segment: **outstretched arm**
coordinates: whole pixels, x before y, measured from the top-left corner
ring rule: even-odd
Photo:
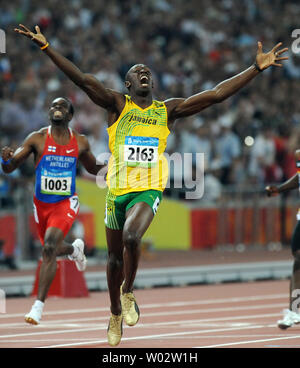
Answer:
[[[294,189],[299,188],[299,175],[297,172],[296,174],[283,183],[277,186],[275,185],[270,185],[265,188],[266,192],[268,196],[275,196],[283,192],[289,191]],[[295,153],[295,158],[297,165],[298,170],[299,170],[300,164],[300,150],[296,150]]]
[[[10,173],[20,166],[29,156],[31,153],[35,151],[35,145],[34,141],[35,135],[37,133],[31,133],[24,141],[20,147],[15,151],[11,148],[6,146],[2,149],[1,155],[2,160],[1,165],[2,163],[2,169],[4,173]]]
[[[288,57],[278,57],[283,53],[289,49],[286,48],[278,50],[282,43],[278,43],[272,50],[267,53],[262,53],[262,46],[261,42],[258,42],[258,47],[255,64],[237,75],[218,84],[215,88],[196,94],[186,99],[178,98],[165,101],[168,111],[169,121],[171,122],[178,118],[192,115],[198,113],[205,108],[216,103],[221,102],[234,94],[247,84],[262,71],[266,69],[272,65],[281,67],[283,65],[277,62],[279,61],[288,59]]]
[[[36,33],[32,32],[26,27],[20,23],[20,28],[15,28],[16,32],[29,38],[43,50],[64,74],[68,77],[90,97],[93,102],[102,107],[108,109],[113,109],[116,102],[116,98],[120,98],[119,93],[106,88],[103,85],[97,78],[90,74],[84,73],[70,61],[49,45],[49,44],[46,38],[41,32],[38,26],[35,27]]]
[[[296,174],[285,182],[280,185],[270,185],[265,188],[266,192],[266,193],[269,197],[278,195],[280,193],[288,191],[295,189],[299,187],[299,184],[298,173]]]

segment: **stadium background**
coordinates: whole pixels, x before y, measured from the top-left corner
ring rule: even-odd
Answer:
[[[47,113],[49,104],[56,96],[67,96],[74,104],[75,114],[70,126],[88,136],[93,153],[97,155],[107,151],[106,115],[104,110],[95,105],[57,69],[49,59],[30,41],[12,31],[20,22],[32,29],[37,23],[53,46],[77,65],[83,71],[92,73],[109,88],[126,92],[123,83],[126,71],[135,63],[146,63],[151,69],[155,79],[154,97],[161,100],[171,97],[184,97],[212,87],[221,81],[245,69],[254,62],[258,39],[266,51],[280,41],[289,49],[289,59],[282,68],[270,68],[237,94],[219,105],[211,107],[198,115],[178,122],[168,141],[167,153],[204,152],[206,160],[204,198],[188,201],[184,199],[185,189],[168,188],[154,222],[144,237],[143,256],[150,258],[161,251],[182,251],[187,253],[193,251],[242,253],[246,259],[251,251],[280,253],[288,248],[298,206],[297,191],[277,198],[267,199],[263,191],[266,184],[282,182],[296,173],[293,152],[299,147],[300,131],[299,83],[300,73],[300,55],[292,52],[292,31],[297,28],[300,6],[297,1],[222,0],[214,1],[151,0],[143,1],[112,0],[108,2],[78,0],[61,2],[54,0],[37,1],[29,0],[1,3],[0,26],[6,33],[6,54],[0,54],[0,146],[9,145],[16,148],[28,133],[48,124]],[[37,240],[32,217],[32,199],[34,180],[34,161],[30,160],[13,174],[0,176],[0,211],[1,269],[17,267],[20,271],[27,262],[36,262],[40,255],[40,245]],[[79,167],[78,192],[81,204],[81,214],[72,235],[83,235],[87,243],[87,255],[96,263],[105,257],[104,207],[105,189],[99,189],[92,178]]]

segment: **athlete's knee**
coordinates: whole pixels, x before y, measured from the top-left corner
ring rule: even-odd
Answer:
[[[111,270],[123,269],[123,258],[118,257],[114,254],[113,253],[109,253],[108,256],[108,265]]]
[[[53,260],[51,259],[56,258],[57,254],[56,248],[54,244],[50,242],[45,242],[43,249],[42,254],[44,260]]]
[[[136,250],[138,247],[140,243],[141,239],[139,235],[137,233],[129,231],[124,231],[123,235],[123,239],[124,245],[127,249],[132,250]]]
[[[56,236],[50,234],[46,237],[43,249],[43,258],[49,259],[56,258],[59,252],[59,244],[58,240]]]

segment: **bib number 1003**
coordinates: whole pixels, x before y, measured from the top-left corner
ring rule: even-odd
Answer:
[[[54,193],[63,195],[67,195],[70,194],[70,182],[69,178],[56,178],[42,177],[42,185],[41,187],[42,193],[48,193],[52,194]]]

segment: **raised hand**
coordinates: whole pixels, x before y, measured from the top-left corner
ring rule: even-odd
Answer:
[[[28,29],[28,28],[21,24],[19,24],[19,27],[21,28],[15,28],[14,31],[25,36],[29,38],[39,46],[41,47],[46,45],[47,44],[47,40],[45,36],[41,33],[39,26],[35,26],[36,33],[33,32]]]
[[[13,157],[14,151],[12,148],[6,146],[2,148],[1,155],[3,160],[6,161],[10,160]]]
[[[286,60],[289,58],[287,57],[279,57],[280,55],[288,50],[288,48],[285,48],[278,50],[279,48],[282,44],[282,42],[279,43],[275,46],[274,46],[272,50],[266,53],[263,53],[262,48],[262,43],[258,41],[258,48],[256,58],[256,64],[260,70],[263,70],[271,66],[275,66],[282,67],[282,64],[277,62],[279,61]]]

